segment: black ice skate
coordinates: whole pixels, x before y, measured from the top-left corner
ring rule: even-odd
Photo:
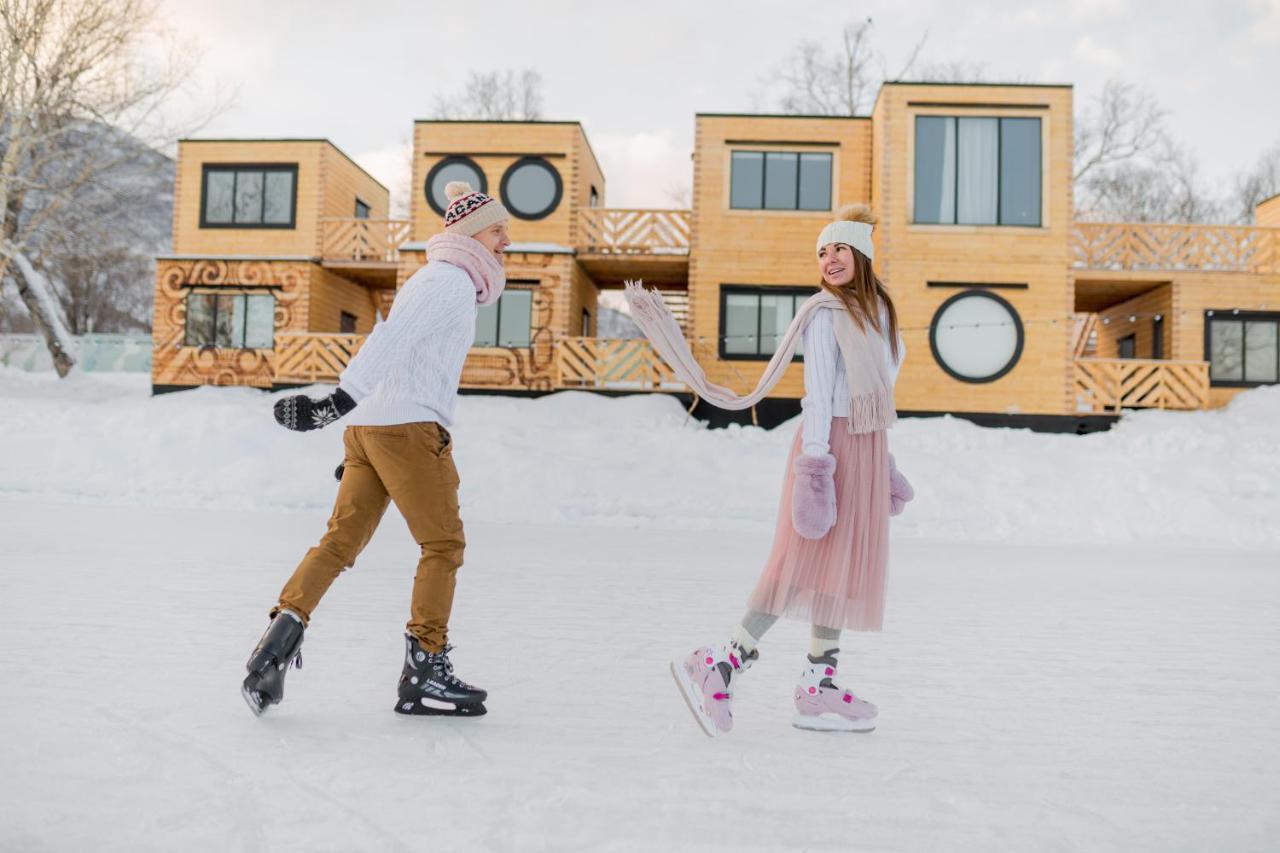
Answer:
[[[290,666],[295,664],[300,669],[302,664],[300,650],[305,629],[299,616],[288,610],[281,610],[272,620],[247,664],[248,674],[243,683],[242,695],[254,714],[260,716],[272,705],[280,702],[283,697],[285,677]]]
[[[440,653],[426,651],[412,635],[405,634],[406,654],[398,691],[399,696],[395,709],[397,713],[409,715],[435,715],[471,717],[484,715],[487,711],[483,703],[487,697],[486,691],[467,684],[454,676],[452,664],[447,655],[452,647],[448,646]]]

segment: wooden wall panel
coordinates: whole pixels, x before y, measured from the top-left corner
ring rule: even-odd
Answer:
[[[579,200],[590,190],[582,188],[587,175],[599,175],[599,168],[591,155],[580,124],[573,122],[467,122],[417,121],[414,128],[413,192],[411,206],[414,240],[426,240],[443,229],[443,219],[427,204],[424,185],[430,169],[448,155],[469,156],[485,172],[490,196],[500,199],[501,180],[508,168],[525,155],[543,155],[560,175],[563,191],[558,207],[542,220],[527,220],[513,217],[508,228],[514,242],[548,242],[571,247]]]
[[[597,326],[598,296],[599,292],[591,278],[585,273],[575,260],[570,263],[571,296],[563,334],[569,337],[594,335]],[[582,314],[584,310],[589,314],[588,332],[582,333]]]
[[[1072,374],[1070,343],[1074,302],[1068,271],[1068,250],[1071,221],[1072,95],[1070,87],[1002,86],[961,86],[889,84],[882,88],[873,113],[873,197],[881,221],[876,230],[878,270],[897,301],[910,352],[898,382],[898,405],[903,409],[1014,413],[1063,413],[1069,411]],[[914,130],[916,115],[999,116],[1038,117],[1042,120],[1042,227],[919,225],[912,223]],[[995,382],[978,385],[952,379],[937,365],[929,349],[927,329],[938,307],[955,290],[926,287],[928,282],[1025,283],[1028,289],[999,291],[1023,317],[1026,339],[1022,358],[1011,372]]]
[[[1179,360],[1207,361],[1204,339],[1206,311],[1229,312],[1233,309],[1245,311],[1280,311],[1280,275],[1261,276],[1248,274],[1203,272],[1199,273],[1179,273],[1174,280],[1174,322],[1170,329],[1172,358]],[[1216,407],[1224,405],[1245,389],[1210,387],[1211,406]]]
[[[767,361],[726,361],[718,358],[720,287],[725,284],[815,286],[819,280],[814,243],[819,232],[832,219],[832,212],[737,210],[729,209],[730,154],[734,150],[828,152],[833,153],[833,208],[852,202],[869,202],[871,123],[866,119],[698,115],[696,120],[692,225],[689,282],[691,343],[710,380],[744,392],[755,385]],[[791,366],[771,396],[802,396],[803,390],[802,366]]]
[[[1277,194],[1258,205],[1255,210],[1255,224],[1265,227],[1280,228],[1280,194]]]
[[[183,140],[180,144],[175,180],[173,254],[288,256],[312,257],[317,254],[319,237],[318,218],[321,208],[323,152],[329,143],[319,140],[282,141],[254,140],[222,141]],[[200,228],[203,165],[216,163],[239,164],[298,164],[295,227],[291,229],[265,228]]]
[[[369,219],[385,219],[389,217],[389,190],[380,183],[334,146],[326,144],[321,150],[322,186],[319,215],[323,217],[354,217],[356,198],[370,205]]]
[[[341,312],[345,312],[356,316],[355,334],[368,334],[373,328],[376,310],[379,306],[378,292],[355,283],[316,265],[311,271],[309,282],[309,301],[306,329],[318,333],[336,333],[340,331]]]
[[[306,320],[309,304],[309,281],[311,272],[320,268],[313,264],[296,262],[263,262],[203,260],[187,261],[159,260],[157,264],[153,330],[152,384],[160,386],[235,385],[271,387],[274,382],[276,353],[272,350],[249,350],[188,347],[184,345],[187,306],[186,297],[192,288],[225,288],[232,293],[241,288],[271,287],[276,297],[274,330],[276,334],[307,331]]]
[[[1171,350],[1170,342],[1175,322],[1173,303],[1174,289],[1172,285],[1160,285],[1149,291],[1099,313],[1096,357],[1101,358],[1120,358],[1119,341],[1132,333],[1135,337],[1135,357],[1141,359],[1154,358],[1154,316],[1158,314],[1163,318],[1162,345],[1163,358],[1169,359]]]

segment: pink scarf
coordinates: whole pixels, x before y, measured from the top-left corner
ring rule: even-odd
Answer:
[[[475,287],[478,305],[487,306],[497,301],[505,286],[505,272],[503,266],[489,249],[472,237],[444,232],[431,238],[426,245],[428,262],[437,260],[459,267],[468,273]]]
[[[742,410],[755,405],[777,384],[789,365],[806,325],[816,310],[832,310],[835,336],[846,371],[850,401],[848,433],[865,433],[885,429],[896,421],[891,380],[878,340],[869,329],[858,329],[841,301],[825,291],[820,291],[801,305],[755,389],[745,396],[739,396],[730,389],[710,382],[694,357],[676,321],[656,289],[645,290],[641,282],[627,281],[625,293],[632,317],[676,375],[697,394],[718,407],[730,410]]]

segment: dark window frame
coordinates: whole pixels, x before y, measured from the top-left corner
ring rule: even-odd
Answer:
[[[1211,325],[1215,320],[1225,322],[1238,322],[1242,323],[1241,334],[1241,376],[1247,375],[1247,326],[1242,325],[1246,322],[1270,321],[1280,326],[1280,312],[1262,311],[1243,311],[1208,309],[1204,315],[1204,330],[1203,334],[1204,352],[1204,360],[1210,364],[1210,387],[1237,388],[1253,388],[1280,384],[1280,381],[1275,382],[1236,380],[1216,380],[1212,378]],[[1277,372],[1280,380],[1280,343],[1277,344]],[[1277,336],[1280,341],[1280,328],[1277,328]]]
[[[493,305],[495,313],[494,344],[473,343],[473,348],[492,349],[524,350],[533,349],[535,333],[532,326],[533,314],[533,300],[540,285],[538,281],[517,281],[508,280],[503,293]],[[529,343],[522,346],[505,346],[499,343],[502,339],[501,329],[502,319],[500,304],[507,292],[522,291],[530,292],[530,310],[528,334]]]
[[[970,384],[987,384],[997,381],[1005,376],[1014,369],[1020,361],[1025,346],[1025,329],[1020,314],[1010,302],[991,290],[978,286],[971,289],[959,292],[946,299],[935,311],[930,321],[929,334],[930,350],[936,364],[951,378]],[[988,298],[1003,306],[1013,318],[1017,335],[1015,349],[1007,364],[998,372],[986,377],[970,377],[955,372],[939,354],[936,339],[939,319],[952,304],[962,299],[975,297]]]
[[[745,210],[780,213],[812,213],[829,212],[833,209],[835,199],[834,184],[834,152],[773,150],[731,149],[729,167],[729,210]],[[765,207],[765,201],[768,183],[768,163],[770,154],[789,154],[796,157],[794,199],[795,206],[790,208]],[[800,208],[799,203],[801,176],[800,155],[811,155],[826,156],[828,160],[828,206],[824,208]],[[735,154],[758,154],[762,155],[761,168],[760,197],[758,206],[738,206],[733,203],[733,163]],[[805,143],[787,143],[801,145]]]
[[[1162,315],[1156,315],[1152,321],[1152,354],[1151,356],[1153,360],[1164,360],[1164,319]]]
[[[550,161],[544,157],[535,155],[527,155],[518,159],[506,169],[500,183],[500,197],[505,207],[512,217],[527,221],[537,221],[548,217],[557,210],[563,197],[563,181],[559,172]],[[510,201],[507,190],[510,179],[518,170],[527,166],[542,167],[549,171],[553,179],[554,187],[553,198],[547,207],[535,214],[521,212]]]
[[[1118,358],[1126,360],[1136,359],[1137,344],[1136,332],[1125,335],[1117,340],[1117,348]],[[1128,345],[1129,355],[1125,354],[1126,345]]]
[[[371,206],[358,197],[355,197],[354,218],[359,219],[369,219],[371,212]],[[365,209],[363,215],[361,213],[361,208]]]
[[[358,326],[358,317],[350,312],[344,311],[340,311],[339,316],[339,334],[358,334],[357,330]],[[350,329],[343,328],[344,322],[349,318]]]
[[[202,165],[199,229],[214,229],[291,230],[297,228],[298,164],[278,163],[206,163]],[[288,223],[240,223],[236,222],[224,223],[209,222],[207,218],[208,186],[209,178],[212,173],[231,172],[237,176],[233,179],[232,198],[233,221],[234,217],[236,186],[240,172],[261,172],[263,176],[262,208],[259,213],[260,218],[265,211],[266,197],[266,174],[270,172],[279,173],[290,173],[292,177],[292,189],[290,203],[290,215]]]
[[[1044,228],[1045,177],[1044,142],[1044,127],[1042,117],[973,115],[947,115],[915,114],[913,123],[912,196],[912,225],[948,227],[1009,228]],[[918,133],[919,121],[923,118],[941,118],[956,121],[955,144],[955,161],[953,171],[953,219],[949,222],[921,222],[918,218],[918,212],[915,197],[916,170],[914,141]],[[992,223],[958,223],[960,143],[958,120],[962,118],[997,120],[996,146],[996,221]],[[1003,124],[1005,120],[1033,120],[1040,124],[1040,141],[1037,164],[1040,183],[1040,207],[1036,214],[1035,224],[1017,223],[1002,223],[1003,203],[1001,190],[1003,143]]]
[[[183,341],[182,346],[199,349],[226,349],[242,351],[275,350],[275,324],[274,320],[275,308],[278,301],[277,288],[241,288],[237,287],[224,292],[217,292],[206,289],[189,288],[183,298],[185,311]],[[221,347],[216,344],[216,325],[220,300],[230,298],[245,298],[251,296],[270,296],[273,301],[273,318],[270,347],[250,347],[242,346],[247,336],[248,309],[246,305],[242,315],[242,325],[239,331],[241,346]],[[192,343],[189,303],[191,296],[214,296],[214,309],[211,315],[212,328],[209,337],[214,343]]]
[[[776,285],[721,284],[719,291],[719,329],[717,350],[720,359],[724,361],[770,361],[775,353],[762,354],[758,353],[727,353],[726,348],[728,339],[726,329],[728,296],[745,294],[754,295],[789,296],[809,298],[819,291],[816,286]],[[761,313],[757,301],[756,346],[758,351],[763,337],[761,333]],[[798,354],[792,357],[792,363],[803,361],[803,355]]]
[[[423,192],[429,207],[441,217],[445,216],[446,209],[437,205],[431,193],[431,186],[438,173],[449,165],[460,163],[472,168],[479,177],[479,186],[472,188],[486,194],[488,190],[487,176],[482,168],[470,157],[463,155],[450,155],[438,161],[429,171],[424,181]]]

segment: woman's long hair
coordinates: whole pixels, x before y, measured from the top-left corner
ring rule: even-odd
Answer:
[[[868,324],[887,339],[895,362],[899,357],[899,329],[896,308],[885,286],[875,273],[871,261],[858,249],[850,247],[853,258],[853,278],[847,285],[837,286],[830,284],[823,279],[819,286],[842,301],[856,326],[865,333]],[[837,212],[837,219],[875,224],[876,218],[866,205],[850,205]],[[886,316],[888,328],[884,329],[881,320],[881,305]]]

